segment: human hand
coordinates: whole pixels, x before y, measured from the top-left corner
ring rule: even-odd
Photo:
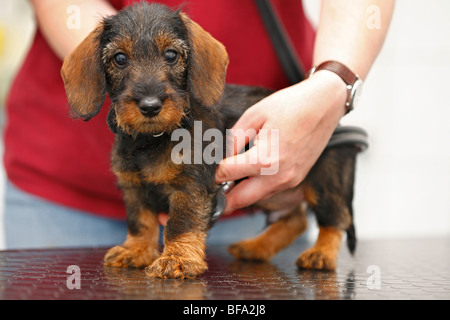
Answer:
[[[264,200],[280,192],[298,185],[306,176],[326,146],[341,117],[345,114],[346,87],[343,81],[334,73],[324,70],[316,73],[310,78],[300,83],[274,93],[254,105],[245,112],[232,129],[229,139],[235,142],[230,156],[221,162],[216,172],[216,182],[220,183],[248,177],[233,188],[227,195],[227,205],[225,215],[237,209],[249,206],[260,200]],[[254,142],[254,146],[244,153],[238,154],[248,141],[236,137],[238,133],[252,128],[257,133]],[[262,170],[270,168],[273,174],[261,174]],[[260,154],[269,155],[263,159]],[[278,139],[272,139],[274,135],[278,135]],[[257,161],[249,161],[256,156]]]

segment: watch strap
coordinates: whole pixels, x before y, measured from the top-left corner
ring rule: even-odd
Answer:
[[[343,80],[347,87],[347,99],[345,105],[346,109],[346,113],[349,113],[353,109],[352,102],[352,90],[354,85],[360,78],[355,74],[346,66],[338,61],[333,61],[331,60],[323,62],[317,66],[312,68],[309,74],[309,76],[316,72],[320,70],[327,70],[333,72],[339,76]]]
[[[337,61],[325,61],[318,65],[317,67],[313,68],[313,72],[316,72],[320,70],[327,70],[335,73],[347,84],[345,85],[349,85],[353,86],[353,84],[357,81],[358,77],[358,76],[351,71],[348,67],[341,63]]]

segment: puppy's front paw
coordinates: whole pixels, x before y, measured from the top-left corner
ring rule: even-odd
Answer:
[[[336,269],[337,263],[337,252],[332,251],[322,250],[314,247],[307,250],[300,255],[296,263],[297,266],[302,269],[312,269],[317,270],[332,271]]]
[[[119,267],[125,267],[142,268],[147,266],[151,264],[158,256],[157,250],[152,250],[147,247],[131,246],[124,245],[120,245],[109,249],[105,256],[104,261],[104,266]]]
[[[146,268],[145,272],[147,276],[154,278],[175,279],[186,279],[184,278],[192,279],[207,270],[207,266],[206,262],[202,259],[196,259],[198,260],[184,258],[180,256],[174,255],[164,255],[154,261],[152,265]]]

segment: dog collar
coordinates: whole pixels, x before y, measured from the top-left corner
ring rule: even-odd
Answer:
[[[163,135],[164,133],[164,131],[158,134],[153,134],[152,136],[156,138],[157,137],[159,137]]]

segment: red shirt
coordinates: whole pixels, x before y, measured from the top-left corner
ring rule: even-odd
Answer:
[[[5,141],[4,161],[7,175],[11,182],[23,190],[56,203],[83,210],[107,217],[125,218],[125,211],[121,195],[115,184],[115,178],[110,169],[110,154],[113,141],[113,136],[106,123],[109,101],[106,102],[99,115],[87,122],[70,118],[68,105],[60,72],[62,61],[53,53],[38,28],[29,52],[12,85],[7,102],[7,124],[4,137]],[[289,85],[276,56],[253,1],[247,0],[217,0],[211,1],[191,0],[187,2],[180,0],[160,1],[175,8],[184,3],[183,11],[226,46],[230,59],[227,76],[227,83],[261,86],[277,90]],[[311,66],[314,31],[304,15],[301,0],[272,0],[274,5],[297,50],[298,55],[306,69]],[[112,0],[111,2],[118,10],[136,1],[131,0]]]

